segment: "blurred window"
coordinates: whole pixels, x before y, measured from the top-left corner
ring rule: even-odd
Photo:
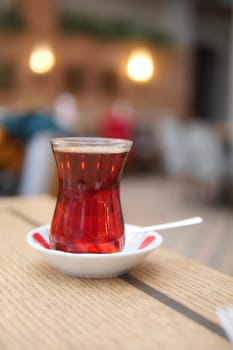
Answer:
[[[99,84],[100,88],[104,93],[109,94],[115,94],[118,92],[119,88],[118,76],[117,75],[112,69],[107,69],[101,72],[99,79]]]
[[[14,64],[10,62],[6,61],[2,61],[1,63],[0,61],[0,90],[6,90],[11,89],[13,88],[15,84],[16,70]]]
[[[64,90],[73,93],[81,92],[85,89],[86,85],[86,76],[85,78],[86,72],[85,74],[86,69],[83,67],[69,67],[65,70],[64,77]]]

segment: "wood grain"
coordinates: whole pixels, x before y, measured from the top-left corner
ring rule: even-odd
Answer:
[[[46,196],[35,198],[9,198],[0,200],[1,239],[0,252],[0,349],[24,349],[42,349],[120,349],[188,349],[232,349],[231,345],[225,339],[176,310],[146,293],[122,278],[95,280],[82,279],[65,276],[52,267],[36,252],[26,245],[26,233],[33,228],[35,222],[42,224],[49,223],[55,203],[53,198]],[[233,280],[230,276],[225,275],[161,248],[157,252],[152,254],[140,265],[130,272],[129,276],[162,293],[173,300],[196,312],[217,325],[214,310],[217,304],[224,304],[232,301]]]

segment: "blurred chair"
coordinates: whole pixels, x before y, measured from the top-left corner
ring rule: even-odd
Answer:
[[[21,178],[18,189],[18,194],[23,195],[31,195],[43,193],[51,193],[53,176],[55,172],[54,160],[50,144],[50,140],[54,135],[54,133],[48,132],[40,132],[32,137],[28,142],[25,152],[22,170],[21,174]]]
[[[203,199],[216,199],[220,196],[223,184],[226,177],[227,169],[227,163],[221,139],[214,129],[207,125],[194,121],[183,122],[174,117],[166,118],[155,123],[155,142],[160,151],[162,166],[166,174],[180,178],[189,182],[191,191]]]
[[[27,123],[31,125],[30,130],[33,129],[28,138],[26,145],[20,181],[18,188],[18,193],[21,195],[31,195],[43,193],[52,193],[56,187],[53,183],[55,179],[55,163],[50,143],[50,139],[53,137],[66,136],[73,136],[77,135],[77,127],[79,116],[79,112],[76,100],[71,94],[63,93],[56,97],[52,111],[52,116],[47,116],[45,112],[37,116],[35,112]]]
[[[187,173],[188,177],[194,180],[194,188],[195,194],[204,200],[209,200],[212,202],[217,202],[221,201],[223,188],[227,173],[227,164],[222,141],[216,132],[210,126],[199,123],[192,123],[187,130],[187,136],[188,140],[187,149]]]
[[[134,141],[136,136],[135,131],[136,133],[135,118],[135,111],[131,102],[127,100],[121,100],[121,99],[114,102],[111,107],[104,115],[101,122],[100,129],[99,133],[101,137],[113,138],[128,139]],[[130,165],[135,158],[135,144],[134,142],[129,154],[127,164]]]
[[[127,139],[134,140],[135,136],[135,122],[134,118],[135,116],[135,112],[133,106],[130,101],[126,100],[117,100],[112,104],[111,109],[107,111],[102,119],[100,130],[100,136],[104,137],[117,138]]]
[[[198,180],[205,182],[220,182],[224,176],[226,172],[226,166],[223,147],[221,140],[218,136],[214,129],[209,126],[199,123],[194,123],[190,124],[187,128],[187,138],[188,142],[186,146],[187,148],[187,172],[189,176],[192,176]]]
[[[80,117],[80,113],[76,99],[72,94],[68,93],[62,93],[57,96],[54,102],[53,109],[53,118],[54,120],[61,129],[66,130],[70,133],[70,132],[75,133],[78,127]]]
[[[154,128],[154,142],[155,148],[159,149],[162,167],[167,174],[172,175],[178,176],[182,176],[186,173],[187,151],[187,143],[186,130],[182,122],[177,119],[176,116],[163,116],[163,118],[155,121]]]

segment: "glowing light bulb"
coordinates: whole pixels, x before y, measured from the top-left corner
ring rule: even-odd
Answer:
[[[137,48],[130,54],[127,65],[127,74],[130,79],[137,82],[146,82],[152,79],[152,78],[154,74],[154,65],[153,58],[150,52],[147,50],[143,48]]]
[[[30,69],[35,73],[38,74],[44,74],[50,71],[51,71],[55,64],[55,57],[53,52],[51,48],[47,45],[39,45],[41,46],[36,46],[32,51],[30,55],[29,62]]]

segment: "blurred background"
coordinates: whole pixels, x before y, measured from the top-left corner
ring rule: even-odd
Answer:
[[[144,173],[162,173],[193,180],[203,185],[202,190],[214,200],[230,201],[233,171],[231,157],[233,110],[232,100],[233,94],[232,23],[232,0],[184,0],[146,1],[130,0],[117,2],[104,0],[99,1],[97,6],[94,1],[54,0],[0,0],[0,118],[2,126],[0,156],[1,194],[29,193],[51,191],[46,183],[33,187],[33,182],[26,170],[28,158],[35,159],[27,153],[30,144],[37,151],[37,143],[45,143],[45,134],[69,134],[93,136],[129,137],[135,141],[134,157],[128,167],[131,172]],[[44,172],[47,167],[45,158],[41,160],[38,152],[37,164],[44,162]],[[28,188],[23,182],[22,176],[27,176]]]
[[[29,195],[41,193],[56,194],[56,176],[49,141],[52,136],[68,135],[120,137],[134,139],[134,148],[125,170],[123,186],[123,201],[145,198],[145,203],[151,207],[137,224],[149,224],[157,216],[166,220],[181,214],[177,208],[178,204],[186,208],[191,202],[196,211],[204,210],[210,221],[215,217],[217,207],[221,229],[227,217],[230,224],[233,198],[233,33],[232,0],[105,0],[0,0],[0,195]],[[126,217],[135,221],[135,212],[126,207]],[[224,245],[233,244],[233,238],[228,238]]]

